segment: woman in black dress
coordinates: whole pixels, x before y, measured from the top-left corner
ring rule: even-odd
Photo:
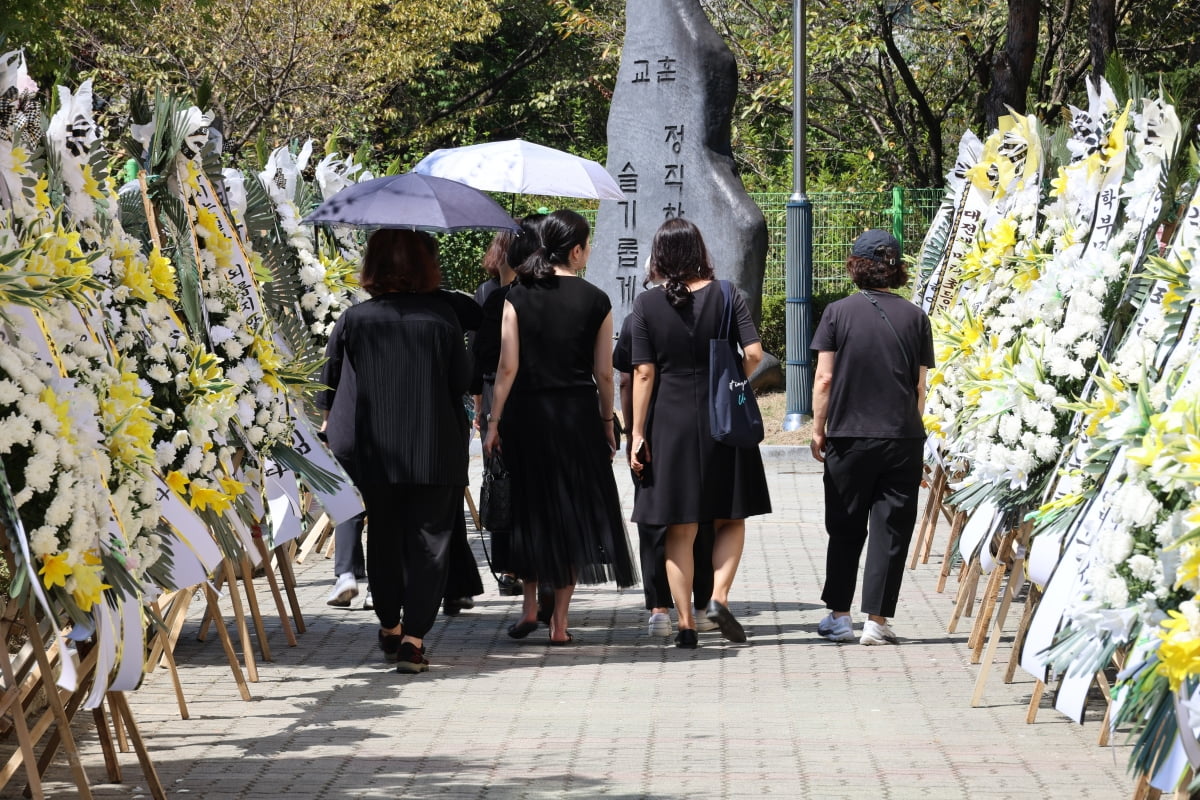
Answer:
[[[538,231],[525,227],[520,238],[540,235],[540,246],[517,268],[518,282],[508,292],[503,313],[501,349],[484,453],[501,452],[513,482],[512,564],[524,583],[523,616],[508,629],[512,638],[523,638],[537,628],[537,586],[539,579],[555,587],[555,608],[550,620],[550,644],[563,646],[574,640],[567,628],[568,608],[575,584],[615,580],[621,587],[635,584],[636,578],[611,464],[615,448],[611,351],[613,324],[608,295],[576,275],[586,264],[590,250],[588,222],[572,211],[556,211],[543,220]]]
[[[428,669],[422,640],[435,622],[447,575],[447,561],[455,515],[461,516],[462,493],[467,481],[467,421],[462,399],[471,378],[462,329],[451,303],[437,289],[440,282],[436,242],[428,234],[404,230],[379,230],[371,236],[365,254],[361,283],[372,299],[347,309],[337,322],[329,342],[322,380],[327,385],[320,407],[333,408],[343,369],[352,365],[357,382],[349,447],[335,440],[340,428],[328,428],[330,445],[351,452],[356,482],[363,496],[370,527],[367,548],[368,580],[380,626],[378,640],[387,661],[397,663],[397,672],[418,673]]]
[[[514,267],[532,253],[541,242],[536,235],[524,235],[518,242],[512,232],[504,231],[496,235],[484,258],[484,269],[495,276],[478,287],[475,297],[482,310],[482,320],[478,331],[470,341],[474,357],[472,387],[475,403],[475,422],[482,441],[487,438],[489,427],[487,419],[491,412],[497,368],[501,346],[501,325],[505,300],[508,292],[516,278]],[[523,585],[511,568],[510,531],[489,531],[492,547],[492,568],[498,572],[498,589],[502,596],[523,596]],[[526,227],[534,231],[545,215],[529,215],[522,221]],[[517,259],[513,264],[508,263],[510,258]]]
[[[770,501],[761,456],[757,447],[735,448],[713,440],[709,424],[709,341],[718,336],[725,305],[699,230],[688,220],[676,218],[665,221],[656,234],[652,246],[653,266],[666,285],[639,294],[632,310],[633,415],[631,467],[642,482],[635,501],[633,520],[640,524],[668,526],[666,544],[667,574],[678,615],[677,647],[695,648],[698,642],[690,603],[694,571],[693,546],[699,523],[713,521],[715,532],[713,551],[714,589],[705,615],[732,641],[745,641],[745,632],[728,608],[728,596],[744,546],[746,517],[770,512]],[[763,356],[759,338],[741,294],[732,293],[737,338],[742,349],[745,374],[750,376]]]

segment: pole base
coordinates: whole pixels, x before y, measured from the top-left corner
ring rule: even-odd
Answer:
[[[782,430],[787,431],[794,431],[800,429],[803,425],[812,421],[812,416],[808,414],[796,413],[790,413],[785,416],[782,425]]]

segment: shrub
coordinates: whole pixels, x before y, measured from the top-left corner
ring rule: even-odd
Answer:
[[[786,362],[786,294],[765,294],[762,299],[762,311],[760,329],[763,349]],[[824,287],[813,295],[812,300],[813,332],[815,330],[826,307],[831,303],[847,296],[856,290],[852,284],[847,283]]]
[[[762,299],[760,334],[763,350],[783,360],[786,346],[786,294],[781,293],[764,295]]]

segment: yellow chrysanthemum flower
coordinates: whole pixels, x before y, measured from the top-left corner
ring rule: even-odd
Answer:
[[[60,429],[56,432],[57,436],[72,444],[75,442],[71,417],[70,403],[66,400],[60,400],[51,387],[47,386],[40,393],[39,398],[51,411]]]
[[[37,210],[44,212],[50,210],[51,204],[48,189],[48,178],[44,175],[38,178],[34,185],[34,204]]]
[[[1169,619],[1162,622],[1158,634],[1161,640],[1158,652],[1159,663],[1156,667],[1156,673],[1168,678],[1171,690],[1176,692],[1185,678],[1200,673],[1200,639],[1193,634],[1189,622],[1185,616],[1177,610],[1172,609],[1168,611]]]
[[[151,252],[149,258],[149,276],[154,288],[161,297],[174,302],[177,298],[175,270],[170,260],[163,256],[160,250],[156,246]]]
[[[85,194],[95,199],[107,202],[107,197],[101,190],[101,183],[96,177],[90,164],[84,164],[81,169],[83,180],[83,189]]]
[[[121,284],[129,288],[132,295],[143,302],[152,302],[156,297],[155,288],[145,264],[139,259],[135,257],[124,260],[123,273],[121,280]]]

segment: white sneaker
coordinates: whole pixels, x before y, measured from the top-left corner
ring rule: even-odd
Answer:
[[[648,635],[656,637],[665,637],[670,635],[671,631],[671,622],[669,614],[661,612],[655,612],[650,615],[648,623]]]
[[[352,572],[342,574],[337,577],[334,587],[327,601],[328,606],[341,607],[349,607],[352,601],[359,593],[357,578]]]
[[[367,590],[362,608],[364,610],[374,610],[373,600],[370,589]]]
[[[827,616],[818,623],[817,630],[818,634],[832,641],[838,642],[853,640],[854,636],[852,618],[848,616],[834,616],[831,611]]]
[[[861,644],[870,646],[875,645],[895,645],[899,643],[899,640],[888,624],[881,624],[868,619],[864,624],[863,628],[863,632],[860,640]]]
[[[695,630],[698,632],[711,632],[719,629],[719,625],[714,621],[707,618],[701,610],[698,610],[695,616]]]

